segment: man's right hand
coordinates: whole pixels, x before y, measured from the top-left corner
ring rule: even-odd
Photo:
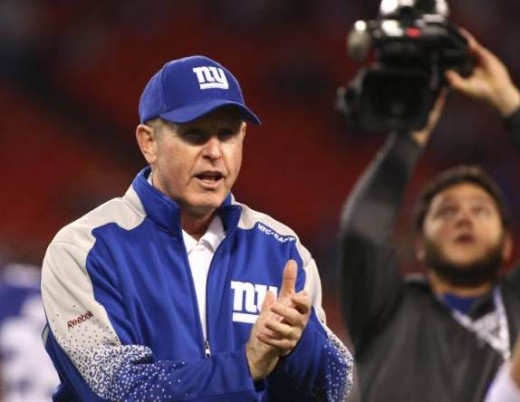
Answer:
[[[276,347],[268,345],[258,339],[258,332],[264,328],[267,320],[272,319],[273,314],[270,310],[270,308],[275,302],[275,297],[273,293],[268,291],[263,302],[260,314],[251,331],[250,337],[246,345],[246,354],[249,366],[250,372],[254,381],[261,380],[271,373],[278,362],[280,355],[279,351]]]
[[[259,316],[252,329],[249,340],[246,346],[246,353],[251,374],[254,380],[259,380],[269,375],[276,365],[280,357],[288,355],[296,346],[301,338],[309,320],[311,312],[311,302],[310,298],[305,290],[296,293],[297,265],[295,261],[289,260],[284,268],[282,284],[279,296],[277,300],[271,292],[267,292]]]

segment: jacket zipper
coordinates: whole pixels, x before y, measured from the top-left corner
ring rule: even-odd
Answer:
[[[211,351],[210,344],[208,339],[209,337],[206,331],[205,335],[201,320],[201,314],[198,306],[195,287],[193,275],[191,271],[191,267],[188,256],[186,248],[183,241],[182,243],[184,250],[184,257],[185,263],[190,275],[192,291],[195,296],[194,302],[198,315],[199,332],[202,339],[202,347],[203,353],[205,358],[209,358],[211,355]],[[207,311],[206,313],[206,329],[207,327]],[[206,296],[207,294],[207,285],[206,287]],[[209,270],[208,272],[208,278],[209,276]]]
[[[208,289],[213,265],[218,252],[222,245],[224,243],[228,240],[229,236],[234,230],[230,230],[225,236],[217,247],[214,253],[208,269],[208,274],[206,284],[206,302],[205,300],[206,306],[206,318],[205,316],[206,324],[206,337],[203,344],[205,357],[210,359],[211,355],[211,349],[209,339],[210,339],[209,324],[209,306]],[[199,314],[199,322],[200,320],[200,312]]]
[[[220,243],[214,253],[208,271],[208,275],[206,285],[206,318],[205,316],[206,324],[206,335],[204,332],[202,325],[200,311],[197,305],[197,301],[195,300],[199,317],[199,325],[202,341],[203,339],[202,347],[205,358],[211,358],[211,348],[209,340],[210,339],[209,332],[209,325],[208,318],[209,314],[208,303],[208,286],[212,265],[213,267],[213,262],[218,251],[221,247],[224,242],[229,238],[229,235],[234,231],[233,229],[226,233],[224,239]],[[196,296],[195,286],[193,280],[193,276],[191,272],[191,268],[188,257],[186,248],[183,241],[184,252],[185,262],[189,270],[192,284],[192,291]]]
[[[210,345],[208,340],[204,340],[204,351],[206,359],[211,357],[211,352]]]

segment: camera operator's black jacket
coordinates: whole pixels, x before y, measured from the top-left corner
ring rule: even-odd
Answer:
[[[452,316],[448,308],[437,299],[425,279],[403,278],[400,274],[394,247],[391,241],[399,206],[412,170],[420,154],[420,149],[409,136],[390,136],[382,150],[359,181],[347,203],[341,225],[342,306],[348,330],[355,348],[358,374],[358,383],[362,401],[407,402],[464,402],[481,401],[502,362],[501,355],[459,324]],[[501,279],[500,286],[508,321],[511,343],[515,342],[520,325],[520,269],[514,269]],[[492,297],[488,295],[479,300],[470,313],[474,317],[494,308]],[[515,141],[520,148],[520,109],[507,123]]]

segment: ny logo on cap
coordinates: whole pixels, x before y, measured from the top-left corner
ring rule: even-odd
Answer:
[[[213,88],[228,89],[229,85],[223,69],[212,66],[208,67],[204,66],[202,67],[196,67],[192,69],[196,75],[200,85],[200,89],[208,89]]]

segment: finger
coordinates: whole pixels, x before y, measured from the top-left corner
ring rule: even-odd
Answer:
[[[474,57],[478,58],[478,62],[484,66],[488,66],[492,63],[498,61],[498,58],[487,48],[478,41],[471,33],[461,27],[460,29],[461,34],[467,39],[469,48]]]
[[[273,339],[288,339],[299,340],[303,331],[302,327],[300,326],[304,324],[296,325],[290,325],[286,323],[279,322],[273,321],[269,321],[271,322],[266,323],[266,327],[274,334]],[[262,332],[265,334],[267,332]]]
[[[278,315],[282,319],[277,321],[287,324],[292,325],[299,325],[303,322],[302,315],[299,310],[293,307],[290,307],[279,304],[272,305],[272,311]]]
[[[273,292],[269,291],[267,291],[265,295],[264,301],[263,301],[261,309],[262,312],[270,308],[276,301],[276,297]]]
[[[289,260],[285,266],[283,273],[283,277],[281,289],[279,297],[288,297],[292,296],[295,292],[296,281],[297,277],[297,265],[295,260]]]
[[[474,36],[467,30],[463,28],[459,28],[459,33],[460,31],[461,35],[465,37],[468,43],[468,45],[471,50],[474,49],[480,45]]]
[[[291,300],[293,303],[293,307],[300,313],[305,315],[309,313],[310,313],[312,303],[310,297],[307,293],[308,292],[303,291],[298,293],[291,298]]]
[[[260,340],[262,340],[266,338],[275,339],[283,339],[284,335],[280,333],[265,326],[262,330],[257,331],[256,337]]]
[[[488,69],[494,65],[494,63],[501,63],[495,55],[488,49],[483,46],[477,45],[473,51],[474,56],[477,60],[477,64],[479,64],[486,69]]]
[[[285,356],[289,354],[295,348],[299,341],[299,339],[294,339],[282,338],[280,339],[263,335],[259,337],[260,342],[266,345],[275,349],[279,352],[280,356]]]
[[[470,51],[470,53],[480,59],[481,58],[483,53],[488,52],[486,48],[468,31],[463,28],[460,28],[459,30],[461,34],[465,37],[468,43],[468,47]]]
[[[258,339],[263,343],[278,350],[281,355],[286,355],[295,347],[297,343],[295,340],[285,339],[276,339],[262,336]]]
[[[276,297],[274,293],[270,291],[267,291],[264,297],[261,308],[259,317],[256,323],[257,328],[261,323],[267,319],[276,319],[281,320],[282,318],[276,316],[271,310],[271,306],[276,303]]]
[[[466,79],[462,78],[460,74],[459,74],[453,70],[447,70],[445,73],[445,77],[451,87],[459,91],[465,91],[469,86],[468,82]]]

